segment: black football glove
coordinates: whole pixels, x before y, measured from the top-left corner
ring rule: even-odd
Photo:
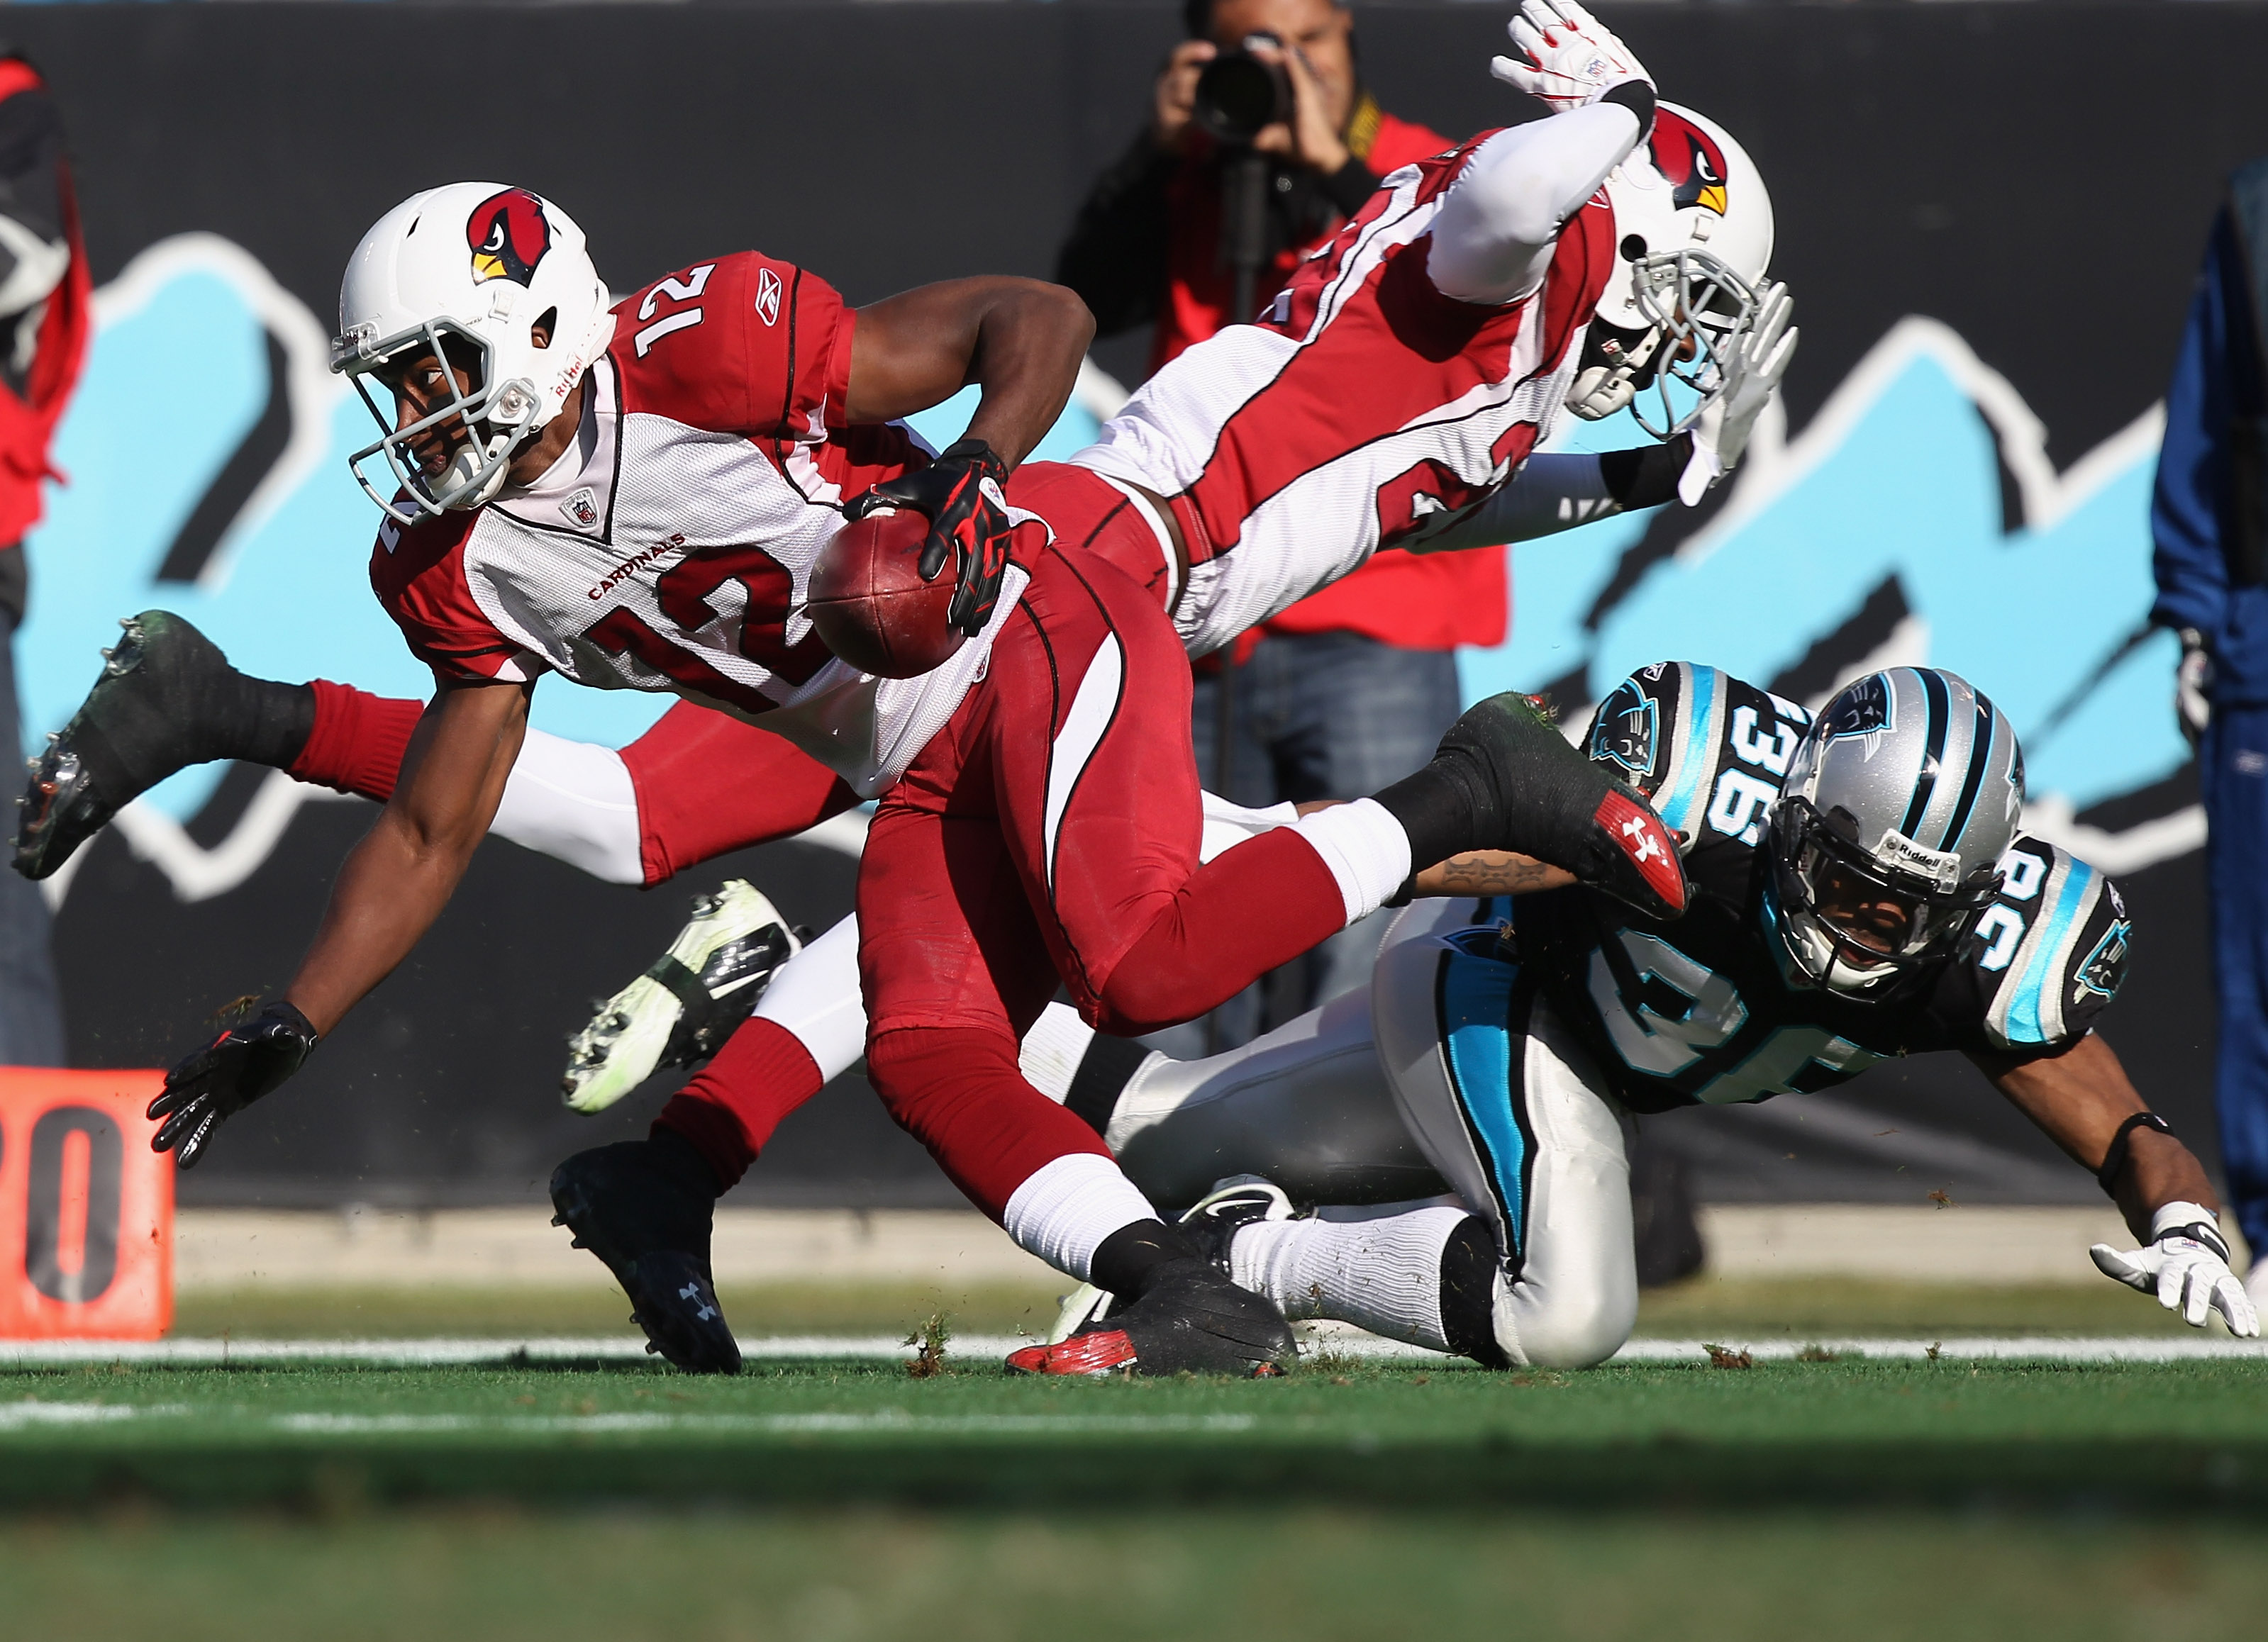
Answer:
[[[250,1022],[227,1030],[207,1046],[185,1058],[166,1074],[163,1091],[149,1106],[147,1117],[165,1120],[151,1141],[153,1151],[173,1151],[179,1169],[195,1167],[220,1122],[281,1085],[299,1068],[320,1038],[302,1011],[286,1001],[271,1001]]]
[[[973,639],[980,634],[992,614],[1010,558],[1011,528],[1003,491],[1008,470],[984,440],[965,437],[949,447],[931,465],[867,490],[845,506],[845,516],[853,521],[881,508],[911,507],[932,521],[917,567],[924,582],[937,579],[951,553],[958,556],[957,587],[947,613],[948,623]]]

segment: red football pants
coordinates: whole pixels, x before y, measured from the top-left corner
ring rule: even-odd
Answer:
[[[1343,927],[1345,904],[1336,879],[1312,847],[1289,829],[1261,835],[1200,866],[1201,797],[1189,734],[1190,676],[1181,642],[1152,592],[1094,554],[1049,553],[995,643],[987,675],[879,806],[859,876],[860,971],[869,1018],[868,1075],[895,1118],[924,1142],[971,1199],[998,1218],[1018,1184],[1055,1156],[1102,1150],[1091,1130],[1027,1083],[1016,1070],[1016,1044],[1063,981],[1084,1016],[1104,1031],[1130,1036],[1195,1017]]]

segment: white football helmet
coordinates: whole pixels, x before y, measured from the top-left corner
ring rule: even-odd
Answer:
[[[381,427],[381,437],[349,458],[357,480],[389,515],[401,522],[483,504],[500,490],[513,454],[555,417],[614,334],[609,295],[588,256],[583,231],[559,209],[528,190],[470,181],[416,193],[381,217],[356,248],[343,278],[331,368],[350,377]],[[453,365],[449,401],[410,425],[396,428],[395,393],[404,367],[430,356]],[[448,442],[448,460],[438,473],[427,473],[410,445],[436,436]],[[382,453],[395,481],[383,492],[365,473],[364,463]],[[549,345],[538,346],[532,333],[540,323],[548,333]],[[382,400],[368,385],[373,376],[385,391]],[[460,370],[470,386],[454,385]]]
[[[1604,188],[1613,209],[1623,269],[1609,275],[1566,405],[1576,415],[1596,421],[1629,407],[1648,433],[1666,441],[1693,424],[1723,386],[1740,338],[1756,320],[1775,237],[1770,198],[1747,152],[1720,127],[1689,108],[1660,103],[1651,136],[1608,177]],[[1681,408],[1672,400],[1672,381],[1694,391],[1695,401]]]

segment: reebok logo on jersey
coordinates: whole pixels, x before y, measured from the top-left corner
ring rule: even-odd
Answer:
[[[1652,810],[1619,788],[1611,788],[1602,798],[1594,816],[1595,822],[1605,830],[1616,846],[1630,861],[1650,888],[1669,906],[1682,912],[1687,900],[1687,886],[1673,841]]]
[[[593,489],[586,487],[578,490],[560,504],[560,509],[571,524],[581,530],[595,530],[600,523],[600,514]]]
[[[757,288],[754,303],[755,309],[767,326],[776,326],[778,318],[782,299],[782,282],[777,275],[769,268],[759,268]]]

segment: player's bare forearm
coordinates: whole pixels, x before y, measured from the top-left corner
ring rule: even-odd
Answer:
[[[404,759],[401,781],[378,820],[344,862],[317,935],[285,994],[320,1034],[327,1033],[408,955],[446,905],[493,819],[526,730],[528,685],[444,686],[421,720]]]
[[[845,414],[852,422],[886,421],[933,407],[972,383],[983,386],[982,399],[966,433],[985,441],[1010,468],[1019,464],[1053,425],[1069,398],[1094,328],[1092,317],[1079,297],[1064,288],[1030,279],[989,275],[924,286],[858,310]]]
[[[1418,898],[1447,898],[1514,896],[1565,887],[1576,881],[1572,873],[1527,856],[1504,851],[1476,851],[1457,855],[1414,875],[1412,895]]]
[[[2090,1033],[2058,1054],[2026,1060],[1978,1055],[1970,1057],[2002,1093],[2073,1160],[2093,1173],[2102,1166],[2120,1123],[2127,1117],[2149,1111],[2116,1055],[2100,1037]],[[2153,1129],[2138,1128],[2129,1133],[2129,1162],[2116,1183],[2115,1201],[2138,1238],[2148,1242],[2153,1213],[2164,1204],[2181,1200],[2217,1211],[2220,1204],[2199,1162],[2179,1140]]]

